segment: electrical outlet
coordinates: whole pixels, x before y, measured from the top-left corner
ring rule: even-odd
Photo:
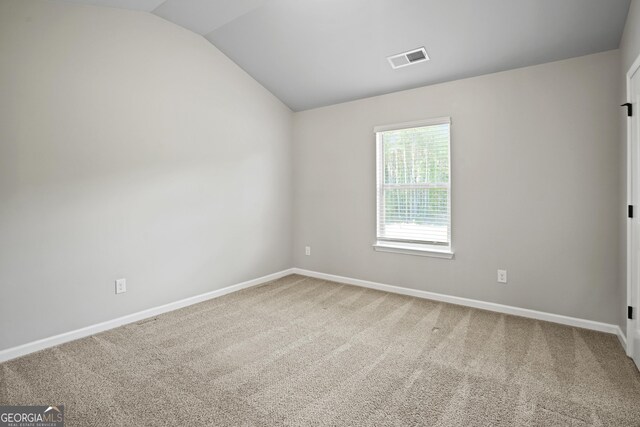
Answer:
[[[310,246],[306,246],[305,249],[305,254],[306,256],[310,256],[311,254],[311,248]]]
[[[505,270],[497,270],[497,281],[500,283],[507,283],[507,271]]]
[[[120,279],[117,279],[115,283],[117,285],[116,286],[115,290],[116,294],[124,293],[127,291],[126,286],[126,279],[124,278]]]

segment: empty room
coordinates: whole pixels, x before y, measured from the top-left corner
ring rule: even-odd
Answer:
[[[0,0],[0,427],[173,426],[640,426],[640,0]]]

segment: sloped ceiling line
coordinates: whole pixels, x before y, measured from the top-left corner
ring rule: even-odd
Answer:
[[[193,31],[201,35],[205,35],[223,26],[232,22],[238,18],[259,8],[264,5],[267,0],[218,0],[214,1],[208,0],[166,0],[152,11],[152,13]]]
[[[145,10],[202,35],[294,111],[299,111],[412,88],[570,58],[618,48],[631,0],[364,0],[66,0],[78,3]],[[424,46],[431,60],[393,71],[385,57]]]

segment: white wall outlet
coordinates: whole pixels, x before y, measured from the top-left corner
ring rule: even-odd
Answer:
[[[306,246],[305,249],[305,254],[306,256],[310,256],[311,254],[311,248],[310,246]]]
[[[124,278],[120,279],[117,279],[115,283],[116,285],[115,290],[116,294],[124,293],[127,291],[126,286],[126,279]]]
[[[497,281],[500,283],[507,283],[507,271],[505,270],[497,270]]]

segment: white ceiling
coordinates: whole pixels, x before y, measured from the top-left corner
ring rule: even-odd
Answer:
[[[74,3],[94,5],[129,9],[147,11],[149,12],[153,10],[164,2],[164,0],[65,0],[65,1]]]
[[[262,6],[267,0],[167,0],[152,12],[157,15],[202,35],[209,33]]]
[[[462,78],[563,59],[618,48],[631,0],[278,0],[68,0],[81,3],[146,10],[202,35],[295,111]],[[432,60],[393,71],[386,60],[387,56],[424,46]]]

